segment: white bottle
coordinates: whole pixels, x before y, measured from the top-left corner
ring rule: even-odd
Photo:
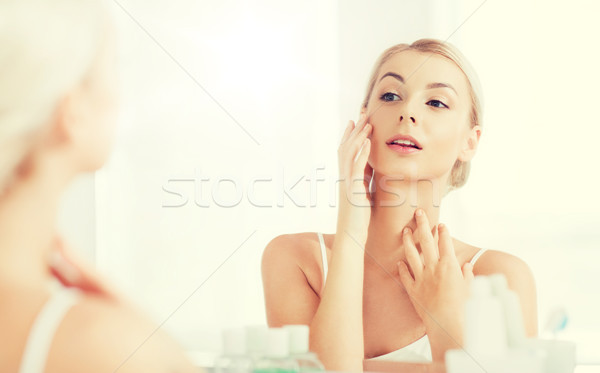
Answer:
[[[266,349],[266,342],[268,327],[265,325],[250,325],[245,327],[246,333],[246,354],[255,362],[264,357]]]
[[[316,354],[309,351],[309,327],[306,325],[287,325],[283,327],[289,332],[289,341],[290,357],[298,363],[300,372],[309,372],[326,371],[323,365],[319,360]]]
[[[502,274],[494,274],[489,276],[493,289],[494,295],[498,297],[503,307],[507,334],[507,342],[509,348],[518,348],[524,346],[526,341],[523,316],[520,302],[517,294],[508,288],[506,277]]]
[[[223,353],[215,362],[215,373],[247,373],[252,371],[252,360],[246,355],[245,332],[243,328],[232,328],[223,330],[222,336],[223,338]]]
[[[504,313],[502,305],[499,299],[493,295],[491,283],[488,277],[484,276],[476,276],[471,283],[471,294],[465,305],[465,317],[464,342],[465,350],[475,358],[485,356],[497,356],[505,354],[507,350],[507,338]]]
[[[299,372],[299,367],[296,361],[289,357],[289,338],[288,331],[282,328],[269,328],[267,332],[266,345],[266,349],[263,358],[259,359],[255,364],[253,370],[254,373],[295,373]]]
[[[496,277],[476,276],[471,285],[471,294],[465,305],[464,334],[464,349],[447,350],[445,356],[446,373],[543,373],[544,354],[540,349],[524,346],[508,347],[509,333],[507,329],[507,323],[513,323],[509,328],[514,328],[510,338],[512,343],[520,344],[519,324],[513,320],[516,316],[515,306],[520,313],[520,307],[514,303],[517,299],[506,296],[508,292],[505,278]],[[505,310],[512,313],[512,316],[505,316]],[[500,296],[494,296],[494,288]]]

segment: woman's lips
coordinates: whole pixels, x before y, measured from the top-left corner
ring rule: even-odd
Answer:
[[[387,144],[388,147],[394,151],[400,154],[413,154],[421,151],[423,149],[419,149],[411,146],[401,145],[400,145],[392,143],[391,144]]]

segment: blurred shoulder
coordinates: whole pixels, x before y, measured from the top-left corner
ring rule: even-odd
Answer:
[[[496,273],[503,273],[507,275],[514,276],[531,273],[531,271],[527,263],[517,256],[502,251],[494,250],[486,250],[481,256],[477,262],[474,271],[475,275],[490,275]]]
[[[474,275],[483,275],[502,274],[506,277],[509,288],[516,291],[521,297],[523,304],[525,299],[536,299],[536,287],[533,273],[527,263],[517,256],[505,252],[494,250],[487,250],[480,258],[474,267]]]
[[[196,372],[182,350],[170,337],[145,315],[131,305],[94,295],[82,294],[77,304],[67,313],[56,334],[51,347],[47,367],[49,372],[104,372],[117,370],[124,373],[131,372]]]
[[[475,275],[489,275],[497,273],[503,273],[508,276],[514,276],[520,274],[528,274],[531,272],[527,263],[517,256],[499,250],[483,249],[479,247],[471,245],[456,239],[452,239],[454,244],[457,257],[461,265],[472,260],[475,256],[480,255],[475,263],[473,271]]]

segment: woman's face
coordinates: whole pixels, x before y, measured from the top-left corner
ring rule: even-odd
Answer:
[[[468,83],[464,74],[453,62],[440,55],[423,53],[410,50],[398,53],[383,64],[379,71],[366,111],[373,128],[369,161],[376,173],[387,176],[392,179],[431,180],[439,179],[445,183],[456,160],[464,158],[463,149],[472,130],[470,123],[471,101]],[[417,142],[418,148],[391,143],[393,139],[399,135],[410,136]]]

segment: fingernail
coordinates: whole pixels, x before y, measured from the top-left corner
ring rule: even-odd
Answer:
[[[416,215],[418,216],[422,216],[423,213],[421,209],[417,209],[416,211]]]
[[[65,267],[67,263],[65,261],[61,254],[55,251],[52,251],[48,256],[48,264],[50,267],[57,268],[61,268]]]
[[[49,254],[48,260],[48,265],[55,270],[61,273],[62,276],[68,281],[72,283],[76,282],[79,278],[79,274],[77,270],[70,265],[60,253],[54,251]]]
[[[438,225],[438,229],[440,230],[444,228],[445,227],[443,223],[439,223]]]
[[[408,234],[409,232],[409,228],[404,228],[403,233],[404,234]]]

